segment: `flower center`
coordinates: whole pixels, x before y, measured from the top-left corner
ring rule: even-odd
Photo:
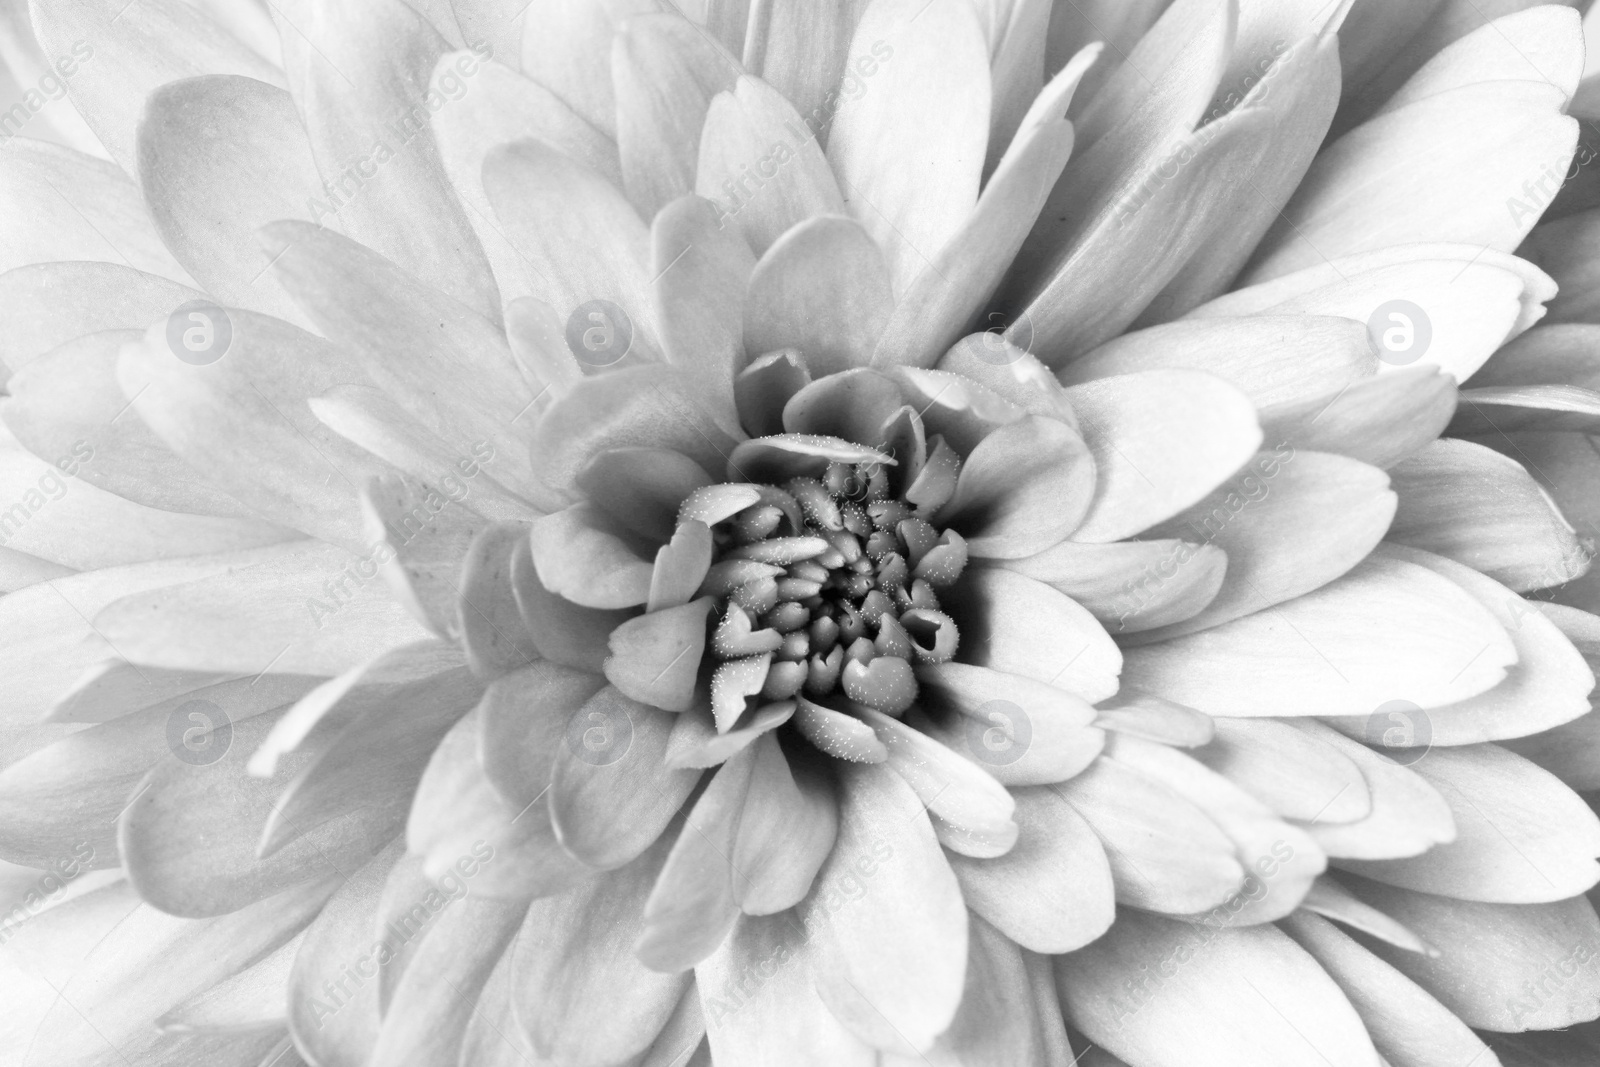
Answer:
[[[703,587],[718,597],[719,620],[711,641],[711,655],[719,662],[712,676],[712,704],[720,710],[757,693],[765,699],[823,698],[841,688],[849,699],[895,716],[907,710],[918,693],[912,664],[942,662],[954,656],[960,639],[954,621],[941,610],[936,590],[953,584],[968,562],[965,540],[953,530],[938,530],[921,515],[917,506],[893,495],[882,465],[833,463],[821,478],[797,477],[780,486],[762,487],[763,498],[714,528],[715,560]]]

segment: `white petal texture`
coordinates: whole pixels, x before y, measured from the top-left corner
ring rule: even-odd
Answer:
[[[1600,186],[1583,4],[1492,0],[0,0],[0,916],[0,1065],[66,1067],[1577,1067],[1600,1050],[1600,727],[1592,702],[1600,639]]]

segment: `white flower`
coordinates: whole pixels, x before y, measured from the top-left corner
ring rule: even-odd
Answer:
[[[1590,665],[1600,648],[1591,560],[1600,403],[1590,242],[1599,198],[1577,120],[1590,107],[1577,14],[1539,5],[1489,21],[1468,3],[957,0],[668,5],[651,0],[37,1],[0,19],[18,104],[2,113],[0,551],[7,688],[0,766],[0,872],[18,902],[0,924],[3,1059],[25,1064],[632,1064],[1455,1065],[1524,1062],[1594,1042],[1600,824],[1580,794],[1600,787]]]

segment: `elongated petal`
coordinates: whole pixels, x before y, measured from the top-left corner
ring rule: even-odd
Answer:
[[[256,963],[221,982],[162,1016],[156,1024],[163,1029],[192,1030],[222,1029],[234,1031],[280,1027],[286,1022],[288,1010],[287,986],[293,963],[305,935],[304,930]]]
[[[1385,545],[1380,552],[1425,566],[1459,585],[1496,617],[1512,640],[1519,658],[1499,685],[1474,697],[1431,710],[1421,728],[1427,737],[1400,743],[1399,749],[1418,744],[1457,745],[1532,735],[1586,715],[1594,679],[1591,668],[1554,621],[1527,607],[1525,602],[1494,581],[1461,564],[1414,549]],[[1351,736],[1374,742],[1390,724],[1386,721],[1377,731],[1369,719],[1329,719],[1330,723]],[[1416,753],[1395,752],[1404,761]]]
[[[356,807],[373,809],[367,817],[376,820],[389,813],[405,813],[417,783],[441,739],[478,702],[483,689],[464,664],[403,686],[387,701],[364,710],[330,744],[301,768],[279,795],[264,823],[258,853],[268,857],[298,841],[310,831]]]
[[[1011,786],[1047,784],[1062,781],[1085,769],[1102,748],[1103,732],[1090,724],[1095,711],[1069,692],[1032,679],[967,664],[949,663],[921,666],[917,671],[925,708],[944,708],[957,714],[921,720],[917,726],[960,754],[974,761],[1001,782]]]
[[[384,650],[318,684],[295,701],[251,757],[249,771],[260,778],[273,776],[281,760],[296,751],[319,752],[327,748],[346,728],[374,708],[396,700],[405,700],[408,688],[458,669],[463,663],[458,649],[434,637]]]
[[[413,898],[439,881],[447,887],[469,875],[473,894],[520,903],[568,890],[593,876],[594,869],[571,857],[558,843],[543,799],[547,791],[549,759],[545,758],[543,778],[526,781],[517,793],[503,792],[488,776],[484,750],[500,735],[490,735],[491,714],[520,691],[502,687],[455,723],[434,748],[411,800],[405,835],[409,854],[418,860],[415,875],[423,890],[404,890],[395,909],[404,914]],[[548,746],[561,740],[561,728],[551,729],[548,715],[529,732]],[[523,791],[533,796],[527,803],[520,802]],[[530,737],[520,738],[524,755]]]
[[[1066,539],[1089,510],[1096,488],[1095,462],[1085,441],[1062,421],[1030,414],[987,435],[967,457],[958,476],[954,498],[940,511],[940,522],[955,527],[966,537],[970,554],[977,557],[1021,558],[1034,555]]]
[[[704,389],[690,376],[676,368],[652,367],[620,370],[584,379],[554,404],[540,422],[534,444],[543,481],[558,490],[568,490],[589,461],[606,450],[631,447],[665,448],[682,453],[708,472],[722,472],[733,449],[736,417],[730,408],[725,413],[707,401]],[[726,429],[720,423],[724,414],[728,420]]]
[[[483,718],[479,756],[483,772],[497,791],[521,810],[541,797],[548,786],[556,748],[556,738],[564,732],[572,713],[605,685],[602,677],[541,661],[491,682],[480,705]]]
[[[713,203],[689,194],[663,207],[652,222],[652,273],[664,356],[668,362],[695,373],[722,395],[721,406],[726,408],[733,381],[745,364],[744,313],[748,284],[757,261],[742,237],[720,223]]]
[[[1385,861],[1340,861],[1360,874],[1391,884],[1452,897],[1498,903],[1525,904],[1553,902],[1580,894],[1600,880],[1600,822],[1576,794],[1538,766],[1497,746],[1483,745],[1436,749],[1416,768],[1450,803],[1458,830],[1455,840],[1416,857]]]
[[[1187,161],[1195,155],[1191,136],[1225,67],[1237,17],[1235,4],[1172,3],[1074,117],[1081,148],[1054,189],[1007,283],[1008,297],[1028,309],[1013,328],[1030,325],[1047,363],[1056,364],[1120,331],[1102,320],[1117,316],[1125,326],[1166,280],[1155,275],[1177,268],[1182,256],[1137,283],[1149,293],[1108,308],[1102,300],[1070,308],[1075,293],[1089,294],[1105,282],[1084,272],[1088,263],[1132,255],[1132,249],[1164,244],[1179,216],[1168,205],[1132,216],[1126,210],[1136,194],[1147,194],[1176,142]],[[1178,169],[1179,182],[1164,182],[1154,191],[1166,201],[1194,188]],[[1142,220],[1141,240],[1127,241],[1127,222]],[[1089,326],[1074,345],[1066,336],[1079,319]],[[1244,123],[1247,128],[1266,126],[1257,114]],[[1164,71],[1167,76],[1152,80],[1145,71]],[[1108,274],[1126,278],[1125,271],[1113,270]],[[1102,36],[1098,29],[1084,43]]]
[[[712,598],[704,597],[690,603],[671,607],[631,619],[613,631],[608,640],[612,655],[606,662],[606,676],[623,694],[668,711],[686,711],[693,700],[700,661],[705,645],[708,615],[713,606]]]
[[[597,1067],[626,1060],[649,1047],[673,1011],[690,977],[686,974],[661,974],[651,972],[629,952],[642,927],[644,902],[667,856],[666,840],[622,869],[599,876],[563,894],[533,903],[512,951],[516,1017],[542,1056],[578,1067]],[[629,995],[619,1002],[611,995],[624,988]],[[594,940],[598,931],[605,931],[605,946]]]
[[[630,617],[633,612],[625,609],[599,609],[583,607],[548,589],[540,581],[531,551],[531,538],[517,542],[511,558],[511,581],[518,610],[540,655],[555,663],[599,673],[603,668],[609,634]]]
[[[309,321],[267,270],[272,254],[255,247],[254,232],[262,225],[283,218],[311,218],[311,203],[324,192],[317,168],[289,93],[270,84],[236,75],[216,75],[169,84],[152,94],[139,130],[139,178],[164,241],[213,297],[223,302],[268,313],[305,326]]]
[[[465,895],[444,912],[417,951],[389,1001],[372,1058],[401,1067],[419,1067],[456,1054],[466,1028],[477,1007],[476,999],[524,917],[521,903]],[[445,983],[452,995],[439,997],[439,982]]]
[[[962,618],[963,661],[1054,685],[1093,703],[1115,694],[1123,660],[1115,645],[1086,611],[1046,584],[1003,569],[977,569],[953,592]]]
[[[30,5],[33,26],[43,52],[51,57],[76,55],[83,60],[74,76],[64,80],[74,105],[102,144],[127,173],[137,173],[136,130],[149,96],[161,85],[181,79],[210,74],[241,75],[282,87],[283,74],[264,58],[252,51],[198,7],[178,3],[154,3],[139,11],[122,11],[114,0],[94,0],[88,3],[65,7],[44,3]],[[86,41],[92,46],[86,57],[82,46]]]
[[[838,172],[852,213],[886,250],[897,293],[903,291],[955,233],[977,199],[990,118],[991,90],[983,31],[970,4],[940,0],[921,10],[907,0],[876,0],[865,10],[852,43],[852,53],[870,52],[878,40],[892,41],[893,53],[859,99],[840,109],[829,138],[829,161]]]
[[[374,965],[378,954],[372,935],[372,915],[381,898],[387,877],[403,852],[396,843],[362,866],[342,885],[312,923],[296,957],[289,981],[290,1031],[317,1059],[339,1064],[362,1062],[375,1043],[379,1026],[379,984],[377,980],[348,985],[335,1004],[323,986],[343,976],[343,968],[362,958]],[[440,893],[435,902],[442,905],[444,898]],[[424,906],[424,913],[438,910]]]
[[[1286,920],[1283,929],[1322,966],[1351,1001],[1378,1051],[1390,1062],[1425,1067],[1444,1067],[1483,1058],[1490,1048],[1459,1019],[1432,996],[1325,920],[1302,911]]]
[[[659,350],[653,320],[648,263],[648,229],[628,201],[601,174],[538,140],[529,139],[498,147],[488,153],[483,166],[484,189],[507,236],[520,255],[532,294],[550,304],[562,322],[588,302],[602,300],[621,308],[630,326],[629,347],[620,352],[607,354],[607,359],[620,358],[630,351],[643,361],[653,359]]]
[[[183,580],[179,584],[124,596],[92,616],[95,627],[133,662],[183,670],[206,670],[255,676],[267,670],[325,676],[338,674],[388,648],[428,637],[428,633],[377,582],[373,559],[356,557],[330,545],[302,541],[291,543],[225,573]]]
[[[1186,319],[1125,333],[1064,366],[1058,373],[1064,384],[1073,385],[1105,377],[1164,368],[1185,368],[1213,373],[1241,389],[1259,407],[1291,402],[1338,390],[1374,371],[1377,362],[1361,324],[1340,317],[1258,315],[1225,319]]]
[[[1359,563],[1389,531],[1397,502],[1383,471],[1343,457],[1281,447],[1258,455],[1242,474],[1230,479],[1200,503],[1150,532],[1215,546],[1227,554],[1227,567],[1218,596],[1192,617],[1154,632],[1146,640],[1196,631],[1285,602],[1328,583]]]
[[[550,813],[562,844],[577,858],[596,867],[619,867],[643,853],[656,839],[700,777],[700,771],[675,769],[663,762],[674,716],[631,700],[609,685],[578,709],[569,724],[565,743],[557,749],[551,780]]]
[[[1461,41],[1418,74],[1378,115],[1323,150],[1275,230],[1263,243],[1263,253],[1249,280],[1269,278],[1336,257],[1396,244],[1449,241],[1511,252],[1532,227],[1542,206],[1524,203],[1527,168],[1520,160],[1535,159],[1564,171],[1576,141],[1576,122],[1560,114],[1571,92],[1556,84],[1581,70],[1581,52],[1566,18],[1551,24],[1541,43],[1557,45],[1541,56],[1541,66],[1478,82],[1482,72],[1465,73],[1472,48],[1504,50],[1507,32],[1496,25],[1476,30],[1481,42]],[[1464,138],[1451,133],[1450,122],[1471,113],[1473,136]],[[1440,175],[1451,175],[1449,197],[1439,197]]]
[[[1032,951],[1051,954],[1074,951],[1101,935],[1111,924],[1115,913],[1112,873],[1103,847],[1088,823],[1063,798],[1046,787],[1015,789],[1016,819],[1021,830],[1016,845],[1003,857],[976,859],[949,852],[946,856],[960,883],[967,904],[1006,935]]]
[[[821,946],[792,914],[742,918],[721,948],[696,968],[696,981],[705,1017],[709,1044],[715,1057],[741,1062],[824,1062],[842,1067],[878,1067],[879,1052],[857,1036],[832,1011],[817,988]],[[773,974],[762,983],[743,983],[740,978],[765,962]],[[861,903],[838,895],[832,903],[833,912]]]
[[[745,914],[772,914],[798,904],[806,896],[837,839],[839,811],[833,783],[810,767],[789,764],[774,735],[766,735],[756,741],[754,766],[750,788],[746,796],[731,860],[735,872],[734,897]]]
[[[164,319],[179,306],[204,294],[157,274],[147,273],[119,263],[80,260],[69,262],[42,262],[0,273],[0,298],[9,308],[7,336],[0,337],[0,359],[12,373],[65,342],[89,334],[112,329],[141,329],[156,319]]]
[[[1556,294],[1550,278],[1527,261],[1479,245],[1404,244],[1317,263],[1281,277],[1241,288],[1195,309],[1190,317],[1210,317],[1267,312],[1273,314],[1303,313],[1341,315],[1363,322],[1378,321],[1377,337],[1384,345],[1382,369],[1387,373],[1417,363],[1433,364],[1463,381],[1475,372],[1501,344],[1537,321],[1543,313],[1539,305]],[[1392,305],[1400,299],[1410,306]]]
[[[338,813],[266,860],[256,857],[254,835],[272,811],[278,794],[307,760],[293,759],[280,766],[274,781],[247,777],[244,766],[257,745],[276,720],[276,715],[262,715],[231,725],[229,747],[214,761],[197,765],[179,759],[156,763],[119,819],[119,849],[131,881],[142,897],[169,914],[192,916],[222,915],[297,884],[340,875],[362,863],[395,836],[401,825],[401,812],[381,805],[358,807]]]
[[[431,126],[442,163],[491,264],[509,326],[512,300],[536,291],[537,278],[528,278],[517,250],[500,227],[483,183],[483,162],[496,146],[536,137],[620,184],[620,173],[615,142],[576,113],[569,105],[539,82],[519,75],[497,55],[496,62],[484,62],[472,51],[457,51],[440,55],[435,69],[434,84],[466,80],[467,90],[432,115]],[[496,28],[514,26],[516,35],[521,36],[521,21],[496,19]]]
[[[1416,855],[1455,838],[1456,830],[1451,807],[1436,788],[1414,771],[1310,718],[1286,720],[1302,731],[1341,752],[1359,767],[1371,800],[1371,812],[1364,818],[1344,825],[1318,821],[1307,824],[1306,829],[1329,856],[1365,859],[1381,859]],[[1388,718],[1378,719],[1379,726],[1404,730],[1404,716],[1398,717],[1402,721],[1393,725]]]
[[[1436,951],[1401,924],[1354,896],[1333,875],[1326,875],[1318,879],[1303,902],[1304,909],[1407,950],[1426,954]]]
[[[1310,955],[1272,926],[1226,929],[1195,927],[1157,916],[1123,911],[1109,934],[1090,947],[1056,961],[1056,975],[1066,1018],[1095,1042],[1128,1061],[1160,1067],[1182,1064],[1310,1065],[1331,1062],[1359,1067],[1377,1067],[1379,1060],[1354,1008]]]
[[[262,240],[274,256],[273,270],[325,335],[353,353],[370,380],[391,394],[396,403],[455,450],[454,458],[481,454],[482,442],[490,442],[508,485],[527,480],[526,440],[515,420],[535,398],[517,369],[498,327],[479,313],[424,283],[426,277],[332,232],[306,223],[285,221],[266,226]]]
[[[0,227],[6,249],[0,264],[7,271],[33,264],[66,260],[84,260],[119,264],[190,286],[194,282],[163,245],[136,186],[115,165],[48,142],[12,138],[0,174],[0,189],[14,208]]]
[[[768,84],[747,75],[740,77],[732,90],[722,92],[712,99],[701,135],[693,192],[716,203],[720,222],[732,222],[759,258],[778,237],[793,226],[814,215],[845,214],[845,202],[812,131],[787,100]]]
[[[1277,920],[1294,911],[1326,866],[1326,857],[1311,838],[1302,831],[1278,819],[1267,806],[1228,779],[1213,772],[1187,754],[1169,746],[1121,734],[1108,740],[1108,761],[1126,764],[1171,788],[1198,807],[1232,842],[1238,862],[1245,872],[1241,891],[1195,919],[1204,924],[1226,926],[1257,924]]]
[[[643,927],[634,953],[651,970],[672,974],[688,970],[710,955],[724,941],[740,912],[733,890],[740,873],[731,860],[744,799],[750,786],[756,755],[747,748],[719,767],[687,815],[643,907]]]
[[[1194,757],[1272,807],[1282,816],[1306,822],[1350,823],[1366,817],[1372,812],[1372,803],[1365,780],[1356,764],[1333,746],[1287,723],[1266,719],[1217,718],[1215,740],[1195,751]]]
[[[620,609],[645,604],[651,588],[652,565],[634,551],[633,546],[606,528],[610,524],[590,505],[580,504],[545,517],[533,524],[530,535],[533,558],[542,587],[580,606],[601,609]]]
[[[914,791],[886,767],[853,765],[841,769],[839,838],[800,917],[809,925],[817,924],[815,967],[818,993],[843,1025],[875,1047],[911,1054],[928,1048],[955,1016],[966,967],[967,915],[959,889]]]
[[[402,477],[372,478],[361,494],[363,533],[372,555],[384,557],[379,569],[390,592],[417,620],[437,635],[454,640],[461,634],[461,563],[477,536],[490,525],[481,516],[430,487]]]
[[[1082,278],[1096,289],[1107,284],[1082,270],[1095,256],[1130,256],[1133,246],[1166,245],[1162,269],[1140,277],[1139,288],[1116,310],[1094,304],[1093,293],[1067,291],[1046,307],[1054,319],[1082,308],[1087,322],[1070,329],[1069,351],[1104,338],[1145,302],[1138,323],[1164,323],[1226,289],[1311,164],[1331,119],[1339,83],[1338,40],[1333,34],[1309,34],[1297,39],[1248,90],[1240,104],[1201,128],[1135,177],[1139,182],[1115,208],[1115,231],[1102,215],[1101,230],[1086,242],[1074,271],[1055,283]],[[1129,230],[1142,239],[1131,243]]]
[[[840,99],[842,78],[853,74],[861,78],[873,77],[879,68],[877,60],[852,49],[855,28],[870,0],[856,0],[815,10],[800,0],[766,0],[751,4],[749,32],[742,37],[745,68],[782,92],[824,143],[835,114],[844,102]]]
[[[1195,914],[1225,902],[1242,886],[1246,874],[1235,857],[1235,845],[1209,817],[1170,786],[1117,760],[1101,759],[1084,773],[1052,788],[1090,824],[1106,849],[1118,901],[1137,907],[1174,914]]]
[[[783,348],[798,348],[814,375],[829,374],[868,364],[893,307],[888,269],[879,245],[861,224],[849,218],[829,214],[800,221],[772,243],[755,266],[745,307],[744,342],[750,353],[764,353]]]
[[[1456,379],[1428,365],[1359,380],[1353,385],[1309,399],[1277,405],[1262,414],[1264,439],[1283,447],[1340,454],[1386,469],[1432,443],[1450,422],[1457,405]]]
[[[1115,634],[1133,633],[1184,620],[1204,608],[1222,587],[1228,562],[1224,551],[1213,545],[1170,539],[1155,539],[1092,544],[1064,541],[1035,556],[1004,562],[1005,567],[1047,583],[1079,603]]]
[[[304,401],[358,371],[330,345],[286,323],[250,312],[214,310],[200,314],[213,344],[228,344],[220,359],[203,369],[173,357],[164,322],[150,327],[141,341],[122,348],[116,374],[136,413],[166,445],[220,489],[237,498],[264,517],[358,549],[363,548],[357,495],[370,477],[391,473],[392,469],[333,433],[313,416]]]
[[[962,1002],[950,1027],[936,1042],[926,1062],[969,1063],[1041,1063],[1049,1042],[1044,1033],[1044,1025],[1060,1025],[1052,1013],[1041,1020],[1034,987],[1037,979],[1026,964],[1024,951],[1005,934],[974,913],[968,920],[969,940],[966,980]],[[889,1055],[883,1062],[897,1066],[905,1060]]]
[[[738,61],[698,27],[675,12],[637,17],[622,25],[612,44],[611,74],[617,101],[617,140],[625,190],[644,218],[652,218],[662,206],[693,190],[700,135],[711,99],[720,91],[731,89],[742,70]]]
[[[536,648],[518,610],[511,581],[511,560],[521,539],[527,537],[527,527],[519,522],[489,526],[474,539],[461,570],[460,614],[463,643],[469,664],[480,677],[490,679],[528,665],[536,658]]]
[[[1588,556],[1572,528],[1525,469],[1516,461],[1468,441],[1440,440],[1391,470],[1400,503],[1389,539],[1462,562],[1519,592],[1563,583],[1587,568]]]
[[[1478,1029],[1506,1032],[1559,1028],[1594,1019],[1600,994],[1600,978],[1588,964],[1600,943],[1600,922],[1587,898],[1580,896],[1550,904],[1514,905],[1461,901],[1351,878],[1350,885],[1363,900],[1396,919],[1439,950],[1438,956],[1428,956],[1369,941],[1372,951],[1428,991],[1468,1025]]]
[[[1097,485],[1095,501],[1072,539],[1087,542],[1115,541],[1138,532],[1190,506],[1239,468],[1260,445],[1262,438],[1249,399],[1222,380],[1200,372],[1173,370],[1124,375],[1068,388],[1068,399],[1081,419],[1083,435],[1095,459]],[[1163,428],[1159,434],[1148,429],[1159,419]]]
[[[427,118],[450,86],[434,82],[438,59],[462,44],[449,16],[432,25],[420,12],[400,0],[374,0],[356,7],[315,4],[315,45],[295,31],[285,30],[286,59],[306,130],[325,182],[327,197],[311,205],[314,219],[336,213],[346,233],[388,261],[404,264],[429,286],[498,323],[501,305],[490,263],[450,182]]]
[[[1417,564],[1371,557],[1336,581],[1279,607],[1196,634],[1125,652],[1124,681],[1210,713],[1236,715],[1365,715],[1401,693],[1421,707],[1435,707],[1481,693],[1500,682],[1517,657],[1511,640],[1497,621],[1471,596]]]
[[[925,733],[877,711],[866,709],[860,715],[871,725],[888,751],[887,765],[908,783],[931,814],[941,821],[933,823],[937,832],[947,823],[957,834],[940,836],[945,846],[970,855],[996,855],[1007,851],[1017,835],[1017,827],[1011,818],[1015,805],[1008,791],[974,762],[963,758]]]
[[[48,1010],[34,1021],[27,1052],[55,1062],[81,1062],[105,1055],[109,1046],[130,1061],[194,1063],[217,1059],[231,1042],[224,1035],[190,1033],[165,1037],[150,1024],[157,1017],[273,951],[312,919],[328,898],[334,883],[324,881],[276,895],[231,915],[200,922],[174,918],[142,904],[125,884],[108,886],[66,904],[58,918],[69,924],[83,922],[89,943],[67,952],[81,955],[49,964],[46,981],[57,989]],[[71,945],[75,936],[58,932],[33,946],[8,942],[11,957],[51,955],[50,942],[61,938]],[[245,1041],[258,1057],[267,1055],[275,1038],[257,1034]],[[82,1016],[71,1005],[83,1005]]]

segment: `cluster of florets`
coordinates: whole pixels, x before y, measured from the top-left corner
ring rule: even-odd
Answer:
[[[821,477],[795,477],[780,486],[762,487],[762,498],[713,528],[717,556],[700,590],[718,598],[720,616],[710,643],[711,654],[720,661],[712,677],[712,703],[719,708],[755,693],[768,700],[786,700],[801,694],[817,700],[841,689],[849,699],[895,716],[908,709],[918,693],[912,665],[952,659],[960,641],[955,622],[941,610],[936,591],[956,581],[967,563],[966,542],[955,530],[937,530],[914,504],[891,496],[889,479],[881,465],[832,463]]]

